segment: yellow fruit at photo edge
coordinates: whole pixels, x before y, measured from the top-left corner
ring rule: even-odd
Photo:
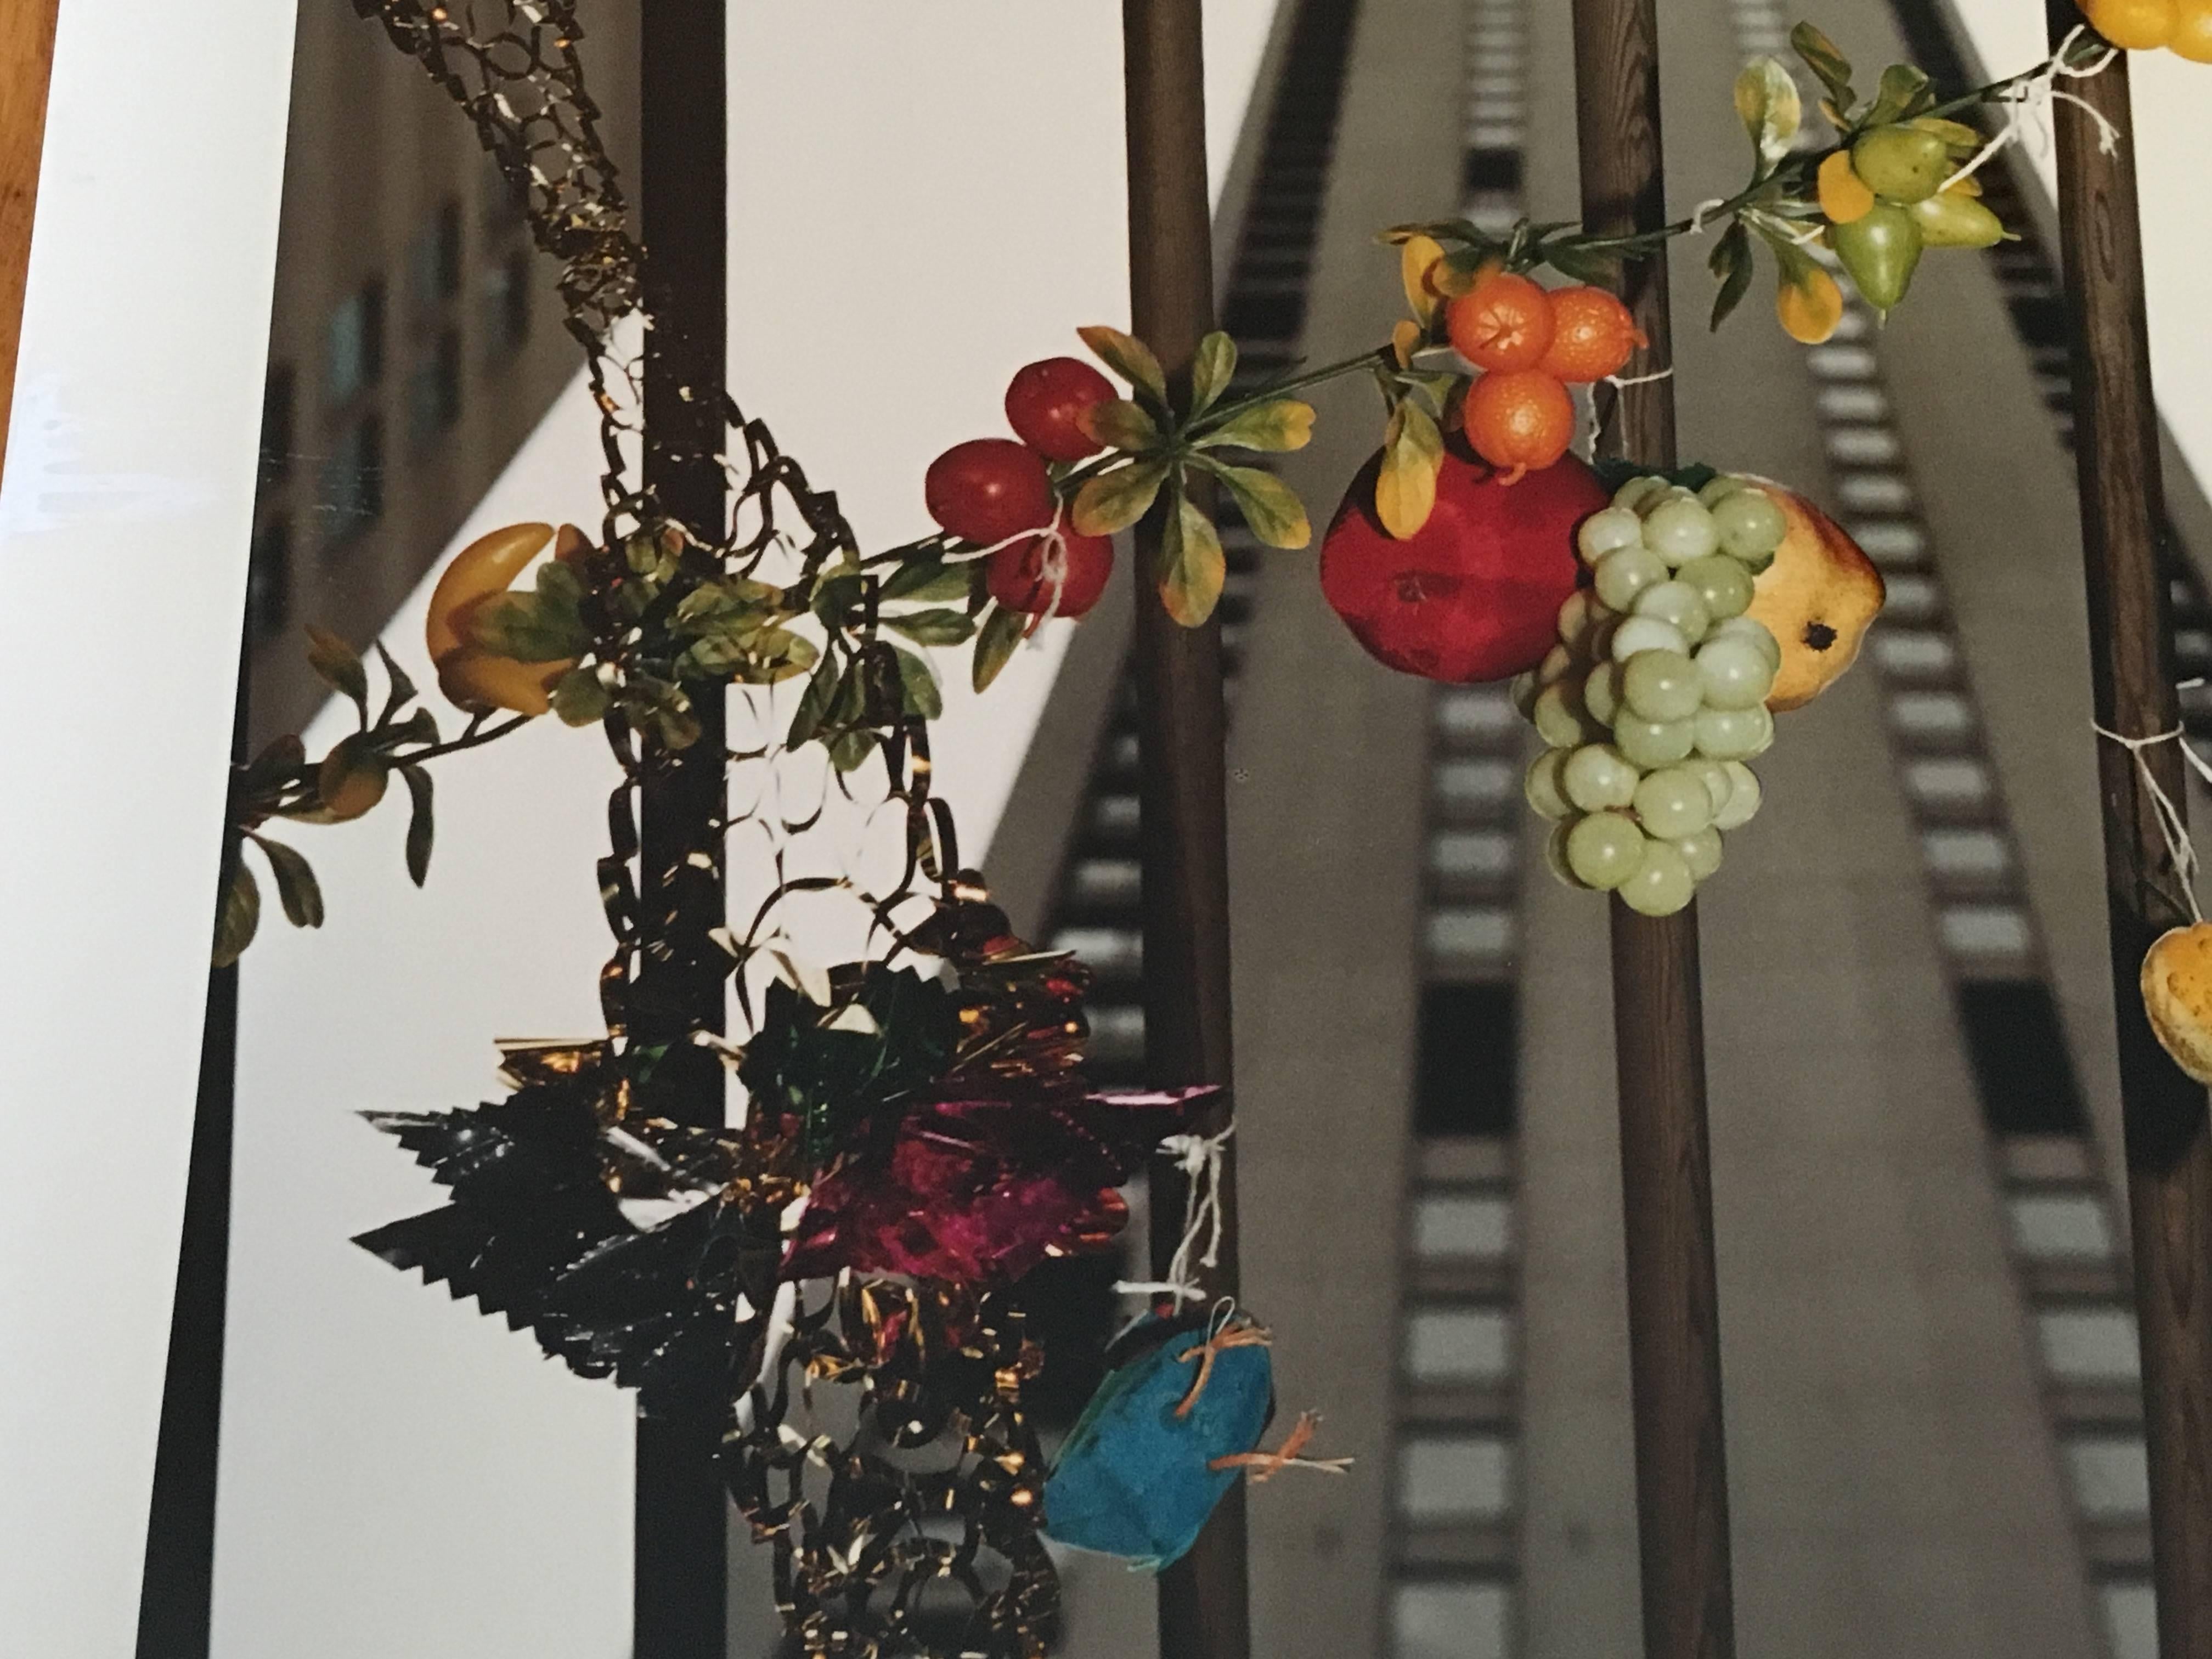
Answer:
[[[2189,927],[2172,929],[2156,940],[2144,957],[2140,977],[2141,990],[2149,1022],[2161,1045],[2181,1068],[2199,1083],[2212,1083],[2212,925],[2201,921]]]
[[[2180,23],[2180,7],[2176,0],[2087,0],[2082,8],[2094,28],[2110,44],[2127,50],[2147,50],[2166,45]]]
[[[2199,64],[2212,64],[2212,0],[2183,0],[2177,27],[2166,44],[2168,50],[2185,59]]]
[[[1788,527],[1771,563],[1754,580],[1753,602],[1745,614],[1769,629],[1781,649],[1781,665],[1765,705],[1778,714],[1807,704],[1850,668],[1884,602],[1885,588],[1879,569],[1842,528],[1805,498],[1771,480],[1744,475],[1782,508]]]

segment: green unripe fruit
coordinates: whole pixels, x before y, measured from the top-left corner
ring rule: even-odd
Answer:
[[[1863,216],[1848,224],[1831,227],[1830,238],[1839,259],[1867,302],[1884,315],[1902,300],[1909,286],[1923,247],[1921,228],[1908,209],[1881,201]]]
[[[1909,211],[1921,229],[1924,246],[1986,248],[2004,239],[2003,225],[1996,214],[1978,200],[1958,191],[1944,191],[1913,204]]]
[[[1891,125],[1875,128],[1862,136],[1852,147],[1851,168],[1877,196],[1895,203],[1911,204],[1935,195],[1953,169],[1948,144],[1937,134],[1906,126]]]

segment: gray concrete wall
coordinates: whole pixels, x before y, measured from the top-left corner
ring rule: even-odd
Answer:
[[[1334,1659],[1379,1651],[1402,1195],[1409,1143],[1428,689],[1389,672],[1361,653],[1319,592],[1313,552],[1285,552],[1264,564],[1231,738],[1232,871],[1245,1295],[1274,1333],[1278,1394],[1285,1413],[1313,1406],[1326,1413],[1321,1451],[1360,1460],[1345,1480],[1294,1474],[1251,1491],[1255,1652],[1276,1659]],[[1318,363],[1378,343],[1402,310],[1395,252],[1374,243],[1375,231],[1396,220],[1455,210],[1462,12],[1455,0],[1373,0],[1361,8],[1313,276],[1304,353]],[[1322,527],[1381,434],[1380,404],[1370,386],[1346,381],[1322,394],[1316,441],[1283,469]]]

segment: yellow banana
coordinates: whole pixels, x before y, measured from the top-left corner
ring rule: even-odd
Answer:
[[[553,527],[543,523],[524,523],[491,532],[466,545],[449,563],[433,592],[425,623],[425,644],[434,665],[459,652],[469,647],[460,629],[461,615],[469,606],[504,591],[554,536]]]
[[[529,664],[465,647],[450,654],[437,665],[441,692],[458,707],[474,714],[504,708],[534,717],[550,711],[551,690],[575,665],[574,659]]]

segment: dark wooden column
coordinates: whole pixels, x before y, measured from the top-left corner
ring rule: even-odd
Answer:
[[[1227,1084],[1232,1079],[1221,623],[1218,615],[1198,629],[1179,627],[1161,605],[1154,578],[1163,520],[1157,509],[1137,530],[1136,666],[1139,726],[1145,1019],[1148,1077],[1158,1085]],[[1213,326],[1210,198],[1205,143],[1202,37],[1200,0],[1123,0],[1133,328],[1157,353],[1181,392],[1199,339]],[[1190,1554],[1159,1577],[1160,1644],[1164,1659],[1243,1659],[1249,1647],[1244,1493],[1240,1482],[1222,1502]],[[1181,1181],[1156,1170],[1152,1181],[1152,1244],[1156,1269],[1164,1273],[1179,1237],[1183,1200]],[[1237,1287],[1233,1152],[1223,1171],[1224,1249],[1206,1286],[1212,1295],[1234,1296]],[[1226,1103],[1207,1130],[1227,1122]]]
[[[727,483],[720,463],[726,352],[726,53],[725,0],[667,0],[641,7],[641,179],[645,307],[651,322],[644,349],[645,477],[665,508],[710,545],[722,540]],[[723,1029],[726,957],[708,935],[724,922],[725,708],[720,685],[690,686],[703,735],[681,753],[646,742],[641,805],[641,963],[631,1008],[635,1046],[671,1045],[653,1066],[647,1093],[652,1110],[678,1121],[720,1127],[725,1115],[723,1069],[712,1054],[687,1041],[694,1030]],[[726,1659],[728,1503],[716,1465],[724,1415],[708,1411],[640,1418],[637,1443],[634,1587],[635,1659]]]
[[[1644,1639],[1646,1659],[1727,1659],[1735,1647],[1696,904],[1659,920],[1634,914],[1616,896],[1611,905],[1613,983],[1621,1144]],[[1587,228],[1608,234],[1652,229],[1665,222],[1655,0],[1573,0],[1583,214]],[[1672,382],[1662,380],[1619,390],[1607,429],[1606,452],[1661,467],[1677,461]],[[1664,253],[1626,265],[1621,294],[1650,339],[1653,362],[1673,362]]]
[[[2100,792],[2149,1480],[2151,1526],[2161,1659],[2212,1659],[2212,1152],[2205,1091],[2170,1061],[2149,1030],[2138,982],[2143,954],[2162,932],[2191,921],[2158,822],[2153,796],[2129,750],[2100,741]],[[2091,113],[2062,100],[2055,106],[2064,271],[2072,325],[2076,453],[2096,721],[2126,736],[2153,736],[2178,727],[2168,596],[2158,556],[2164,499],[2150,368],[2127,62],[2124,56],[2100,75],[2061,83],[2112,124],[2118,142],[2107,155]],[[2172,744],[2143,750],[2143,759],[2177,810],[2185,805],[2182,759]],[[2082,21],[2069,0],[2048,7],[2054,44]]]

